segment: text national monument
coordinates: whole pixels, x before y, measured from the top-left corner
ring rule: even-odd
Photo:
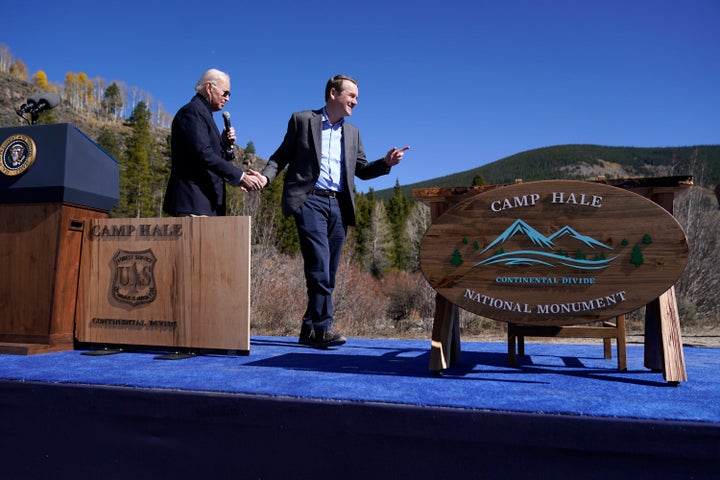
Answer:
[[[656,203],[633,192],[604,184],[581,181],[538,181],[494,189],[474,196],[454,206],[434,220],[423,240],[420,252],[421,268],[426,278],[441,296],[461,308],[488,318],[511,323],[548,326],[586,323],[622,315],[644,306],[671,288],[686,266],[688,259],[688,243],[684,231],[672,215]]]

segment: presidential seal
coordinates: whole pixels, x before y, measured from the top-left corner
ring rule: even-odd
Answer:
[[[151,249],[140,251],[129,251],[118,249],[112,258],[113,282],[111,289],[113,298],[120,302],[126,303],[135,307],[139,305],[152,303],[156,298],[157,290],[154,275],[154,267],[157,259]]]
[[[29,136],[18,134],[10,137],[5,140],[0,147],[2,154],[2,160],[0,163],[0,172],[8,176],[14,176],[19,175],[26,171],[34,162],[36,158],[36,147],[34,142]]]

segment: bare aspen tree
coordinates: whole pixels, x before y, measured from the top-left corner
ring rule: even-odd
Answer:
[[[105,110],[105,104],[104,99],[107,86],[107,82],[100,77],[96,77],[92,79],[93,89],[93,106],[92,111],[100,118],[106,118],[107,113]]]
[[[406,227],[409,244],[407,265],[410,271],[414,271],[419,270],[420,266],[419,261],[419,253],[420,247],[424,234],[430,226],[430,210],[428,206],[421,202],[415,202],[411,207],[408,217]]]
[[[22,60],[18,59],[11,63],[10,67],[9,72],[14,77],[24,81],[28,79],[28,72],[27,68],[25,64]]]
[[[390,266],[391,260],[392,238],[391,227],[387,220],[387,216],[384,202],[377,201],[371,216],[367,256],[363,260],[363,266],[376,276],[380,275]]]
[[[0,71],[9,72],[11,66],[13,61],[13,57],[7,45],[0,43]]]
[[[678,302],[681,312],[681,322],[703,326],[716,323],[720,314],[720,268],[717,261],[720,256],[720,216],[713,193],[707,189],[700,187],[693,187],[680,197],[676,206],[675,215],[685,230],[690,248],[688,264],[677,283]]]

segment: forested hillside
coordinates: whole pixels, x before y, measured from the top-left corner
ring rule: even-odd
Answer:
[[[403,186],[403,191],[409,196],[414,188],[466,186],[484,184],[511,184],[520,179],[525,182],[552,179],[592,179],[602,175],[609,179],[616,178],[692,175],[697,186],[712,187],[720,183],[720,145],[685,146],[648,148],[587,145],[561,145],[525,151],[470,170]],[[378,198],[385,198],[392,193],[389,189],[375,192]],[[451,159],[443,159],[444,163],[452,165]]]
[[[690,263],[678,284],[678,297],[684,324],[712,328],[720,319],[720,268],[715,260],[720,256],[720,211],[710,188],[720,182],[720,145],[646,148],[581,145],[564,145],[526,151],[467,171],[421,182],[357,196],[357,225],[350,232],[336,288],[336,315],[341,329],[352,335],[427,335],[432,322],[434,294],[420,273],[418,253],[422,238],[429,225],[429,209],[411,198],[413,188],[514,183],[517,178],[525,182],[548,179],[582,179],[688,175],[694,176],[696,185],[676,201],[676,215],[688,234],[691,247]],[[62,83],[50,81],[41,70],[32,74],[0,43],[0,128],[26,124],[15,112],[34,93],[52,91],[58,93],[62,100],[59,107],[41,114],[39,123],[73,123],[117,159],[120,165],[121,197],[110,216],[119,217],[159,217],[170,164],[169,141],[171,116],[152,100],[152,95],[122,84],[69,72]],[[252,331],[294,336],[304,309],[305,288],[294,223],[280,214],[281,181],[275,181],[261,192],[245,193],[235,188],[228,188],[230,214],[252,216]],[[497,323],[462,312],[461,328],[475,334],[497,328]],[[239,166],[261,169],[265,161],[255,156],[251,141],[243,148],[235,147]],[[276,292],[283,292],[284,302],[277,302]],[[449,166],[452,159],[442,159]]]

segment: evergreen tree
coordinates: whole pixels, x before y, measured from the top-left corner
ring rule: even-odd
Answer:
[[[370,251],[370,245],[372,241],[371,221],[376,205],[374,190],[371,188],[367,194],[356,194],[355,198],[356,210],[356,224],[354,228],[355,240],[355,256],[365,267],[370,263],[366,260]]]
[[[633,249],[631,253],[631,263],[638,267],[644,263],[644,260],[642,252],[639,246],[636,245]]]
[[[152,204],[153,216],[160,217],[163,215],[162,207],[164,198],[165,190],[168,182],[170,171],[171,156],[170,135],[168,135],[164,143],[152,141],[153,148],[153,152],[150,158],[150,166],[152,197]]]
[[[458,267],[463,263],[462,255],[458,249],[455,249],[452,254],[450,262],[453,266]]]
[[[485,179],[482,174],[479,173],[474,176],[472,183],[472,186],[483,186],[487,184],[486,180]]]
[[[295,254],[299,252],[299,243],[294,219],[283,215],[281,209],[281,198],[286,170],[283,170],[276,178],[261,191],[262,202],[253,219],[254,244],[263,243],[275,246],[281,253]]]
[[[255,159],[256,150],[253,141],[248,141],[242,155],[242,163],[245,169],[251,167]]]
[[[284,215],[280,215],[279,219],[280,219],[278,231],[278,245],[281,252],[294,255],[300,252],[299,241],[296,226],[293,217],[285,217]]]
[[[152,192],[153,180],[150,167],[153,150],[153,140],[150,133],[150,114],[144,101],[139,101],[132,113],[129,122],[133,130],[127,141],[124,162],[121,166],[121,189],[123,193],[122,197],[123,204],[119,205],[124,215],[137,218],[154,216]]]
[[[122,148],[119,140],[108,127],[103,127],[100,131],[97,140],[97,144],[117,161],[118,161],[121,175],[122,178],[123,165],[119,162],[122,154]],[[122,188],[120,192],[120,197],[110,213],[111,218],[125,217],[124,211],[126,210],[120,206],[125,204]]]
[[[104,92],[104,97],[102,101],[102,111],[106,118],[112,118],[117,120],[120,116],[123,109],[123,97],[119,87],[114,81]]]
[[[226,187],[226,200],[227,216],[237,216],[248,215],[252,216],[254,214],[246,212],[248,206],[245,201],[246,192],[243,192],[240,188],[230,187]]]
[[[391,258],[391,263],[392,267],[400,270],[406,270],[409,264],[408,259],[410,250],[409,241],[407,234],[406,224],[410,209],[410,202],[402,192],[398,181],[396,180],[393,196],[387,201],[387,215],[391,228],[391,232],[393,243]]]
[[[97,144],[102,148],[116,160],[120,159],[122,151],[120,142],[110,129],[106,127],[102,127],[97,138]]]

